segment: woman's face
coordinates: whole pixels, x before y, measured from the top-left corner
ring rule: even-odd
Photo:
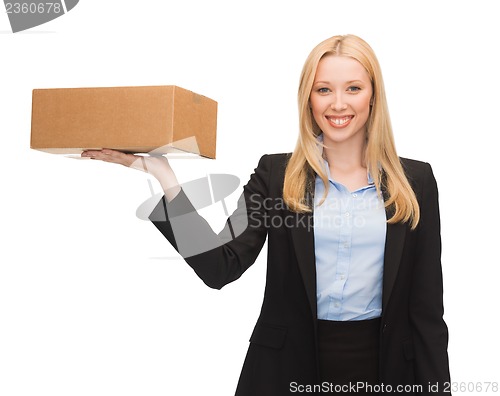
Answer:
[[[313,116],[317,124],[323,133],[324,144],[328,147],[332,145],[348,142],[356,142],[364,145],[366,125],[370,112],[370,104],[372,96],[372,85],[368,74],[364,67],[356,60],[345,56],[327,55],[321,59],[318,65],[310,97],[310,104]]]

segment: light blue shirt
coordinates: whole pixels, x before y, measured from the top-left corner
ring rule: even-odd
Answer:
[[[317,175],[315,184],[314,227],[317,282],[317,301],[318,319],[338,321],[363,320],[380,317],[382,310],[382,289],[384,253],[386,233],[386,216],[383,199],[377,192],[372,179],[368,173],[368,185],[352,192],[343,185],[333,180],[330,175],[328,164],[325,160],[325,165],[329,181],[329,188],[326,200],[319,207],[318,205],[324,193],[325,188],[321,179]]]

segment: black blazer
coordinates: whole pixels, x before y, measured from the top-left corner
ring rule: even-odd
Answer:
[[[151,214],[150,219],[207,285],[218,289],[235,280],[255,261],[267,237],[268,241],[268,261],[265,293],[261,312],[254,329],[236,392],[237,396],[279,396],[290,395],[295,386],[319,384],[317,356],[317,336],[316,278],[312,213],[300,214],[289,211],[282,201],[282,189],[285,169],[289,154],[264,155],[246,186],[237,208],[220,234],[215,234],[207,223],[196,211],[182,191],[169,203],[162,199]],[[387,224],[383,282],[383,304],[380,334],[380,382],[395,389],[399,385],[422,385],[415,394],[443,394],[449,380],[449,373],[447,349],[448,331],[443,316],[440,224],[437,185],[429,164],[401,158],[403,167],[420,203],[421,219],[416,230],[411,231],[407,224]],[[435,392],[437,383],[440,391]]]

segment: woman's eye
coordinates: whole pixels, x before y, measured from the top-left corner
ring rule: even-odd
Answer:
[[[346,89],[350,92],[357,92],[361,90],[361,88],[355,86],[351,86]]]
[[[329,91],[329,89],[325,87],[321,87],[320,89],[319,87],[317,91],[320,93],[328,93]]]

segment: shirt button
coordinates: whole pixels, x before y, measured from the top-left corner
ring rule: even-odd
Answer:
[[[339,308],[340,305],[339,302],[335,302],[334,304],[335,308]]]
[[[348,213],[347,211],[345,214],[346,217],[349,217],[350,215],[349,211]]]
[[[348,248],[349,247],[349,243],[344,243],[343,247],[344,245],[344,248]]]
[[[341,275],[340,278],[342,280],[346,279],[345,278],[345,275]]]
[[[355,193],[351,195],[355,198],[357,197],[357,194]]]

